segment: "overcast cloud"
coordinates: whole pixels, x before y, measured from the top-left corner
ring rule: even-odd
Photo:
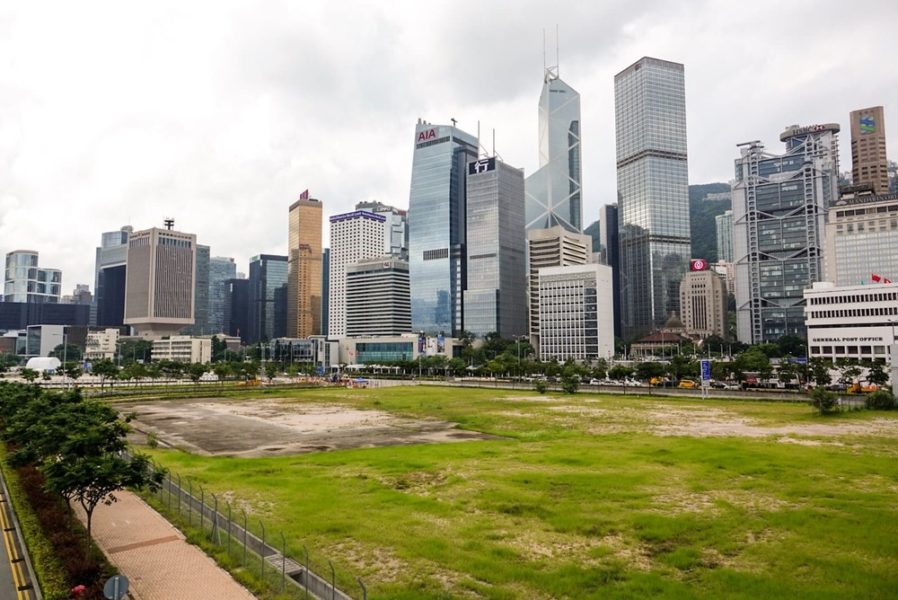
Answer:
[[[890,156],[898,160],[898,70],[894,69],[898,7],[894,1],[618,2],[521,1],[517,2],[293,2],[46,2],[0,3],[0,254],[19,248],[39,250],[42,266],[62,268],[66,294],[79,282],[93,285],[94,251],[102,233],[129,223],[138,229],[161,225],[163,217],[174,216],[177,229],[194,233],[217,256],[234,256],[243,272],[251,255],[286,252],[287,208],[306,187],[324,203],[325,216],[350,210],[357,201],[375,199],[407,208],[415,119],[446,123],[453,117],[473,134],[479,120],[484,141],[496,128],[497,150],[505,161],[531,172],[537,168],[537,103],[542,81],[544,27],[549,33],[549,63],[554,63],[554,26],[559,25],[561,77],[582,94],[584,223],[596,221],[599,207],[616,199],[612,76],[646,54],[685,63],[690,184],[729,180],[738,142],[760,139],[779,152],[778,135],[786,125],[834,122],[842,124],[842,170],[850,170],[849,111],[867,106],[885,105]]]

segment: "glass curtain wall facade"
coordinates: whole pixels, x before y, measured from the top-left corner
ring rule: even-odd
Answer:
[[[826,209],[838,198],[838,124],[792,127],[779,137],[786,145],[786,154],[770,155],[759,142],[752,142],[741,147],[741,157],[735,161],[735,178],[732,197],[737,327],[738,341],[750,344],[773,342],[783,335],[806,336],[803,291],[821,278]]]
[[[506,339],[525,334],[527,330],[526,289],[526,276],[524,210],[524,180],[522,171],[509,166],[492,156],[468,164],[467,185],[466,245],[467,255],[467,287],[464,294],[465,329],[479,337],[495,332]]]
[[[539,160],[540,168],[526,179],[526,229],[544,229],[559,225],[570,231],[578,233],[582,231],[581,212],[581,138],[580,94],[558,77],[556,66],[545,71],[544,82],[539,103]]]
[[[619,338],[621,334],[620,282],[619,240],[618,225],[618,206],[616,203],[600,207],[600,250],[603,263],[611,267],[612,271],[613,304],[614,324],[614,335]]]
[[[211,250],[209,246],[198,244],[196,248],[196,260],[194,282],[195,287],[194,298],[194,324],[183,329],[183,333],[190,335],[204,335],[213,333],[209,326],[209,295]]]
[[[478,142],[476,138],[452,126],[435,125],[419,120],[415,130],[415,146],[412,170],[408,216],[409,230],[409,264],[412,310],[412,325],[414,330],[434,334],[442,332],[455,336],[464,330],[462,300],[465,283],[465,176],[468,163],[478,158]]]
[[[286,336],[286,291],[288,283],[288,257],[264,254],[253,257],[250,261],[249,280],[249,316],[247,342],[251,344],[261,341],[267,341]]]
[[[617,173],[619,216],[619,245],[622,335],[632,338],[664,325],[671,313],[679,313],[679,284],[687,268],[691,252],[689,212],[684,68],[682,64],[644,57],[615,76],[615,106]]]
[[[50,303],[58,303],[61,295],[61,271],[57,269],[43,269],[38,267],[38,253],[34,251],[18,250],[7,254],[5,264],[5,277],[3,298],[5,302]]]
[[[731,210],[727,210],[724,214],[715,216],[717,247],[717,259],[723,261],[728,262],[733,262],[733,243],[732,239],[733,219]]]
[[[225,257],[212,257],[209,264],[208,305],[208,329],[206,333],[219,333],[226,332],[225,307],[227,300],[227,289],[226,284],[227,280],[236,278],[236,265],[233,258]]]
[[[123,325],[126,272],[126,265],[129,235],[133,232],[132,226],[124,226],[118,231],[103,233],[101,237],[101,246],[96,248],[95,281],[96,326],[119,326]]]

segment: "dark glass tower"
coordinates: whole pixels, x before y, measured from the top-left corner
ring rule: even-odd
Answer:
[[[679,313],[679,284],[687,268],[691,252],[689,212],[684,68],[682,64],[645,57],[615,75],[615,106],[617,173],[619,212],[620,305],[623,337],[636,337],[663,325],[672,313]]]
[[[465,176],[468,163],[478,157],[478,143],[476,138],[452,126],[435,125],[419,120],[415,130],[415,143],[408,214],[409,228],[409,264],[412,310],[412,325],[414,330],[432,334],[459,335],[464,328],[463,319],[462,296],[465,285]]]
[[[251,258],[249,273],[249,332],[247,337],[250,344],[260,341],[266,341],[286,336],[286,315],[288,258],[284,256],[263,254]]]

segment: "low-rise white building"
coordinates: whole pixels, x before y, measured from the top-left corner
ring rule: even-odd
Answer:
[[[97,360],[104,359],[115,360],[117,347],[120,333],[118,328],[108,328],[101,331],[92,331],[88,332],[86,337],[84,358],[88,360]]]
[[[172,336],[166,339],[153,340],[152,356],[153,360],[170,360],[188,363],[207,363],[211,361],[212,347],[211,338],[206,338],[186,336]]]
[[[898,320],[898,283],[842,286],[836,286],[830,282],[818,282],[804,292],[809,356],[830,359],[877,360],[891,364],[894,358]]]

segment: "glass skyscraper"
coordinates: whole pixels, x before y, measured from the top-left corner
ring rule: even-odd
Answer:
[[[526,280],[526,246],[524,220],[524,180],[522,171],[491,157],[468,164],[467,184],[466,267],[467,282],[464,294],[464,328],[479,337],[494,332],[507,339],[527,333]]]
[[[615,75],[615,108],[619,227],[619,245],[622,332],[625,339],[638,336],[664,324],[672,311],[679,314],[679,284],[687,268],[691,252],[689,213],[684,69],[682,64],[645,57]]]
[[[227,281],[236,278],[236,265],[233,258],[227,257],[211,257],[209,264],[208,303],[208,329],[205,333],[226,333],[225,307],[227,300]]]
[[[792,126],[779,137],[786,145],[786,153],[781,155],[768,154],[758,141],[742,145],[740,158],[735,161],[735,181],[732,194],[734,257],[738,340],[744,343],[757,344],[774,341],[783,335],[805,336],[804,290],[823,278],[822,262],[827,208],[838,199],[838,123],[805,127]]]
[[[544,229],[559,225],[572,232],[581,233],[581,156],[580,95],[557,75],[557,67],[545,70],[544,83],[539,103],[539,154],[540,168],[526,178],[526,229]]]
[[[432,334],[459,335],[463,330],[462,296],[465,285],[465,219],[466,169],[469,162],[478,159],[478,142],[475,137],[452,126],[435,125],[419,120],[415,130],[415,145],[411,181],[408,217],[409,229],[409,266],[412,308],[412,325],[414,330]]]
[[[286,256],[263,254],[250,258],[248,313],[249,311],[247,342],[251,344],[261,341],[268,341],[287,335],[287,308],[288,260]]]

